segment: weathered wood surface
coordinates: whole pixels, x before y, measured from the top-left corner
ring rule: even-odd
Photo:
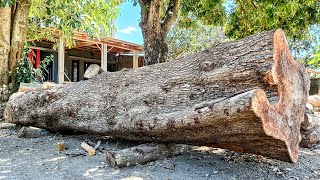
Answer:
[[[47,128],[54,131],[60,131],[73,130],[117,137],[132,140],[160,142],[181,143],[196,145],[203,145],[226,148],[237,151],[259,154],[286,161],[296,162],[298,158],[298,147],[300,140],[300,125],[304,118],[305,105],[308,97],[309,81],[305,68],[291,56],[283,30],[276,30],[254,35],[239,41],[222,43],[208,50],[173,61],[130,70],[126,69],[112,73],[108,72],[102,73],[90,80],[38,92],[33,92],[17,95],[9,101],[5,110],[5,117],[8,122]]]
[[[300,146],[308,148],[310,148],[320,143],[320,113],[318,112],[312,112],[312,111],[305,114],[305,118],[301,125],[301,133],[302,139],[300,143]]]
[[[316,112],[320,112],[320,96],[316,94],[316,95],[309,96],[308,99],[308,104],[312,105],[312,111]]]
[[[150,143],[148,144],[143,144],[125,149],[116,151],[108,151],[106,154],[106,158],[112,167],[120,167],[133,166],[139,164],[145,164],[145,163],[153,161],[158,160],[177,155],[187,152],[191,150],[191,146],[180,144],[158,144]]]

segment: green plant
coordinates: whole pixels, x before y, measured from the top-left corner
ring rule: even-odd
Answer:
[[[320,64],[320,46],[315,50],[314,51],[314,52],[310,57],[308,61],[308,65],[309,65],[314,69],[315,69],[319,68]]]
[[[14,77],[17,83],[17,84],[24,83],[39,82],[43,82],[45,78],[45,73],[47,73],[47,67],[53,59],[53,55],[47,56],[42,60],[41,59],[40,65],[38,68],[34,68],[30,58],[26,55],[30,53],[30,49],[29,48],[25,48],[24,51],[24,58],[20,59],[18,65],[14,74]]]

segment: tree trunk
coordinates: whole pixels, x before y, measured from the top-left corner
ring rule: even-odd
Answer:
[[[11,7],[7,6],[3,8],[0,8],[0,15],[2,23],[0,27],[0,85],[5,84],[9,84],[10,80],[9,73],[14,73],[18,62],[23,56],[23,48],[26,38],[28,27],[27,28],[28,22],[28,17],[29,11],[31,4],[31,0],[18,0],[15,5]],[[15,81],[12,77],[11,81]]]
[[[11,30],[10,32],[11,26],[11,8],[8,6],[7,6],[3,8],[0,8],[0,15],[1,19],[0,32],[0,87],[2,87],[2,84],[8,84],[9,82],[9,60],[10,44],[10,40]]]
[[[28,17],[31,4],[31,0],[17,0],[15,11],[12,18],[11,35],[10,59],[9,63],[10,65],[10,70],[11,72],[15,72],[18,62],[23,56],[23,49],[26,39],[26,37],[28,29]]]
[[[214,146],[244,152],[259,154],[286,161],[296,162],[298,158],[298,147],[300,140],[300,125],[304,118],[304,112],[309,90],[309,81],[304,66],[292,58],[282,29],[254,35],[239,41],[223,43],[208,50],[175,61],[147,66],[132,70],[125,69],[118,72],[105,72],[89,80],[54,88],[50,90],[17,94],[9,100],[5,110],[5,119],[9,122],[49,129],[55,131],[63,131],[72,130],[112,136],[131,140],[178,143],[184,144]]]
[[[168,50],[168,46],[166,40],[167,35],[174,21],[176,20],[180,6],[180,0],[170,0],[166,9],[166,12],[163,11],[165,2],[162,0],[138,0],[141,8],[141,18],[140,27],[141,27],[144,40],[144,50],[145,52],[144,65],[149,65],[159,63],[166,62],[167,58]]]

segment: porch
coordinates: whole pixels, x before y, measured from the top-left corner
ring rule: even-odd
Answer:
[[[31,46],[32,51],[29,57],[34,60],[36,67],[39,67],[41,61],[47,56],[51,54],[54,56],[54,60],[48,65],[46,76],[46,81],[55,82],[61,84],[67,82],[75,82],[83,80],[83,76],[87,68],[92,64],[98,64],[103,70],[112,72],[121,70],[123,68],[137,68],[143,66],[143,52],[140,45],[116,39],[112,38],[103,38],[99,40],[97,38],[93,39],[88,37],[86,34],[77,32],[74,37],[76,44],[76,46],[70,49],[65,47],[65,44],[63,38],[59,38],[59,46],[57,50],[53,50],[54,43],[44,39],[40,41],[35,41],[35,46]]]

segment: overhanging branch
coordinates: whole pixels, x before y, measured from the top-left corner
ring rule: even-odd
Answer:
[[[161,22],[162,27],[166,33],[167,32],[168,32],[171,26],[176,19],[178,15],[179,10],[180,8],[181,0],[170,0],[169,5],[166,11],[165,15],[162,20]]]

